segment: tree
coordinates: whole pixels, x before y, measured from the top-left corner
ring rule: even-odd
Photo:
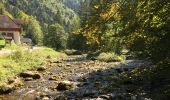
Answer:
[[[42,44],[43,36],[43,32],[42,32],[40,24],[35,17],[31,16],[30,16],[26,14],[22,11],[21,11],[17,14],[17,18],[19,18],[23,20],[24,20],[23,31],[24,29],[24,34],[22,34],[26,37],[31,38],[34,44]]]
[[[124,37],[124,41],[128,46],[132,52],[152,58],[155,62],[158,62],[169,59],[170,61],[170,50],[169,52],[170,46],[170,41],[169,43],[170,35],[170,21],[169,17],[170,7],[170,1],[168,0],[162,0],[164,1],[156,0],[138,0],[136,1],[132,0],[125,3],[124,4],[121,8],[119,12],[119,16],[120,18],[119,22],[122,23],[123,29],[122,27],[123,30],[119,32],[120,37]]]
[[[112,18],[111,17],[117,10],[117,5],[115,2],[108,0],[94,0],[92,1],[88,0],[84,0],[86,1],[82,2],[81,9],[82,13],[80,15],[82,19],[81,26],[82,27],[81,32],[86,39],[87,40],[86,42],[92,50],[100,49],[106,51],[115,51],[118,53],[119,53],[121,49],[118,46],[120,42],[121,39],[114,36],[117,33],[119,26],[120,25],[115,22],[111,22],[110,18],[112,21],[117,19],[117,17],[116,16]],[[87,7],[88,5],[88,9]]]
[[[46,39],[46,43],[45,44],[51,47],[58,49],[65,49],[67,46],[68,33],[66,33],[64,29],[61,25],[57,23],[58,24],[53,24],[49,26],[48,35],[47,33],[44,39]]]
[[[26,32],[25,36],[31,38],[33,42],[33,43],[38,44],[42,44],[43,37],[43,33],[41,29],[40,23],[33,17],[29,17],[31,18],[29,19],[27,24],[26,27],[27,25],[25,32],[26,30]]]

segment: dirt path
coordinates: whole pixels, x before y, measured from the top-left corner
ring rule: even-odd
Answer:
[[[23,79],[25,78],[21,79],[27,81],[24,81],[24,86],[7,95],[0,96],[0,99],[5,100],[68,100],[80,100],[84,99],[85,100],[89,100],[90,98],[93,100],[103,100],[108,99],[116,93],[113,91],[112,93],[106,94],[103,90],[101,91],[99,90],[103,88],[102,87],[107,86],[107,84],[111,82],[114,77],[115,76],[125,70],[129,70],[144,63],[143,61],[137,60],[134,61],[132,60],[127,61],[123,63],[108,63],[96,61],[86,60],[84,56],[83,55],[79,55],[75,56],[70,56],[62,61],[59,61],[53,62],[51,67],[49,67],[44,71],[42,71],[38,72],[41,77],[40,79],[35,80]],[[37,71],[30,71],[33,72],[37,73]],[[60,83],[61,87],[58,87]]]

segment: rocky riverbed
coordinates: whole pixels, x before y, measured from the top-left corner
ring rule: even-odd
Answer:
[[[15,87],[14,89],[9,87],[4,88],[1,92],[5,92],[1,95],[0,96],[0,100],[55,100],[121,100],[122,96],[126,97],[127,95],[128,100],[136,100],[143,99],[141,93],[141,97],[137,95],[129,94],[128,94],[124,91],[127,91],[118,85],[120,84],[115,84],[114,81],[116,81],[119,74],[126,71],[130,71],[140,66],[144,65],[149,64],[148,62],[141,60],[128,60],[124,62],[111,62],[109,63],[97,61],[87,60],[85,56],[83,55],[76,55],[74,56],[69,56],[68,58],[51,62],[52,63],[48,66],[41,66],[35,70],[30,70],[23,72],[18,75],[16,79],[13,79],[9,80],[10,84],[14,84],[16,80],[19,80],[20,84],[21,85]]]

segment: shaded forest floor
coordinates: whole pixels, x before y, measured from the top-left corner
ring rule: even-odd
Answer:
[[[86,59],[85,55],[77,55],[73,56],[68,56],[67,58],[58,60],[56,61],[50,61],[50,62],[49,66],[40,66],[39,68],[27,71],[24,72],[19,74],[15,79],[10,79],[9,84],[17,83],[17,81],[22,82],[22,85],[21,85],[13,90],[11,90],[9,94],[5,94],[0,96],[0,99],[5,100],[68,100],[90,100],[88,99],[95,100],[123,100],[121,99],[136,100],[143,99],[147,100],[149,91],[145,91],[141,90],[137,83],[132,85],[132,83],[127,81],[122,84],[120,84],[121,80],[120,75],[121,74],[125,72],[131,71],[141,66],[145,66],[150,64],[149,62],[142,60],[128,60],[124,62],[110,62],[110,63],[88,60]],[[7,91],[10,88],[6,88]]]

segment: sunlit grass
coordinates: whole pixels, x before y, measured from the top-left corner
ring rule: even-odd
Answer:
[[[108,62],[116,62],[114,61],[118,62],[122,62],[125,61],[125,57],[124,56],[120,56],[116,54],[113,52],[109,53],[100,53],[98,57],[97,58],[98,60]]]
[[[0,40],[0,49],[3,50],[17,50],[23,48],[21,49],[28,48],[28,46],[26,46],[16,45],[13,41],[10,46],[10,44],[5,44],[5,40]]]
[[[16,50],[13,54],[6,56],[8,55],[4,56],[0,56],[0,83],[3,82],[4,82],[10,77],[12,77],[21,72],[25,70],[34,68],[38,67],[42,65],[47,65],[47,59],[49,59],[50,58],[51,60],[62,57],[66,57],[66,55],[62,53],[58,52],[57,52],[54,50],[49,48],[43,47],[41,48],[36,49],[31,52],[26,50],[20,49],[21,50]]]

